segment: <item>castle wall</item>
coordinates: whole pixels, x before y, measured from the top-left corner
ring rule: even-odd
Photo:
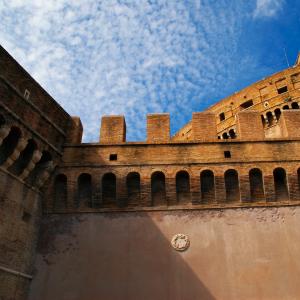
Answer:
[[[57,211],[97,211],[108,208],[123,209],[132,207],[139,208],[164,206],[166,210],[170,206],[188,206],[197,207],[228,206],[263,205],[268,206],[274,202],[278,205],[285,203],[295,204],[300,198],[299,179],[300,141],[288,139],[282,140],[245,141],[241,140],[221,141],[194,143],[137,144],[133,143],[114,145],[84,144],[75,146],[65,146],[63,161],[49,184],[49,188],[46,194],[45,209],[50,212]],[[137,179],[135,183],[129,180],[133,173]],[[158,191],[162,195],[157,202],[155,201]],[[87,179],[85,183],[81,181],[83,175]],[[116,160],[109,160],[113,154]],[[135,197],[131,197],[131,192],[135,192]],[[62,177],[63,181],[56,181]],[[161,176],[160,180],[157,175]]]
[[[0,171],[0,259],[0,299],[6,300],[11,299],[25,299],[33,272],[33,265],[35,249],[39,230],[39,224],[41,216],[41,203],[40,194],[26,185],[16,177],[1,168]],[[23,274],[15,274],[12,272],[19,272]]]
[[[168,114],[152,114],[147,116],[147,140],[143,142],[126,142],[126,124],[124,116],[106,116],[102,118],[99,143],[81,144],[82,126],[79,117],[70,117],[54,100],[4,49],[0,47],[0,290],[0,300],[25,299],[29,284],[32,278],[30,299],[243,299],[298,299],[300,292],[297,282],[299,267],[296,259],[299,247],[297,230],[300,211],[300,180],[299,99],[300,65],[273,75],[223,100],[203,113],[193,113],[193,119],[174,137],[170,139],[170,118]],[[170,240],[175,233],[185,233],[191,238],[191,247],[180,254],[171,247]],[[33,268],[37,238],[41,219],[42,223],[35,272]]]
[[[41,238],[36,264],[36,272],[31,287],[29,300],[50,299],[69,300],[96,299],[119,300],[130,299],[160,300],[177,299],[220,299],[224,300],[259,299],[299,299],[300,292],[299,279],[300,264],[298,259],[300,248],[300,211],[299,207],[232,209],[197,211],[164,211],[148,212],[47,215],[43,222]],[[190,247],[184,252],[178,252],[173,249],[170,242],[173,236],[178,233],[187,234],[190,240]]]
[[[41,194],[47,181],[61,160],[62,152],[62,146],[69,136],[74,140],[80,136],[80,124],[75,122],[42,88],[4,49],[0,46],[0,296],[0,300],[21,299],[26,299],[27,290],[33,273],[33,264],[36,242],[39,228],[41,213]]]
[[[233,139],[237,137],[236,115],[242,111],[254,110],[260,113],[267,137],[280,137],[281,133],[272,127],[276,127],[280,119],[281,111],[289,109],[299,109],[300,95],[300,64],[274,74],[263,79],[225,98],[208,108],[205,112],[209,112],[215,114],[215,123],[217,127],[217,132],[220,139]],[[172,137],[172,141],[185,141],[193,139],[193,135],[192,122],[190,121]]]
[[[70,124],[70,117],[63,109],[38,83],[7,53],[5,49],[0,46],[0,87],[1,107],[9,113],[14,113],[26,124],[30,124],[31,128],[37,131],[42,136],[47,136],[48,141],[57,146],[62,143]]]

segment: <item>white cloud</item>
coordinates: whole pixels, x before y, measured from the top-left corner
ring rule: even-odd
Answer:
[[[262,17],[273,17],[277,15],[278,13],[282,8],[284,4],[284,0],[257,0],[256,3],[256,7],[254,11],[253,15],[255,18]]]
[[[0,7],[6,8],[0,10],[0,42],[71,115],[79,115],[83,121],[85,141],[97,141],[101,116],[105,114],[125,114],[130,139],[143,139],[145,135],[146,113],[159,112],[170,112],[176,128],[188,121],[193,110],[200,110],[201,106],[209,104],[211,100],[211,95],[216,95],[228,85],[233,75],[248,69],[253,62],[236,64],[239,48],[237,42],[241,29],[241,25],[249,9],[240,3],[230,3],[226,0],[219,0],[213,6],[206,1],[198,1],[190,2],[161,0],[154,3],[144,0],[123,1],[111,0],[98,2],[93,0],[78,0],[74,1],[62,0],[43,1],[15,0],[0,0]],[[260,3],[258,10],[266,9]]]

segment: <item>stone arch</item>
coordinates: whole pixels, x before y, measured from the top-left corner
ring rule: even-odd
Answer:
[[[92,178],[90,174],[88,173],[82,173],[78,176],[77,183],[77,194],[75,206],[79,207],[83,206],[88,207],[92,207]]]
[[[137,172],[131,172],[127,175],[126,180],[126,181],[128,200],[128,204],[132,206],[136,206],[140,204],[140,174]]]
[[[0,147],[0,165],[2,165],[14,151],[17,146],[22,134],[20,129],[18,127],[12,126],[9,132],[9,133],[4,139]]]
[[[103,175],[102,180],[102,200],[104,205],[115,204],[116,202],[116,175],[110,172]]]
[[[293,109],[299,109],[299,104],[296,102],[292,102],[291,107]]]
[[[67,176],[64,174],[57,174],[54,181],[54,208],[57,209],[65,209],[67,206]]]
[[[227,202],[231,202],[240,201],[240,193],[239,182],[238,173],[237,171],[233,169],[228,169],[224,174],[225,179],[226,199]]]
[[[263,179],[262,171],[261,170],[257,168],[254,168],[249,171],[249,178],[250,188],[251,200],[254,201],[260,201],[265,200],[264,186]]]
[[[214,173],[210,170],[203,170],[200,174],[200,183],[201,197],[201,201],[204,202],[214,202],[215,200],[215,182]]]
[[[22,150],[19,156],[16,160],[8,169],[10,172],[18,176],[22,174],[22,173],[29,164],[32,158],[35,151],[36,149],[37,151],[37,146],[36,142],[32,139],[29,139],[26,146],[23,151]]]
[[[191,201],[190,184],[190,177],[188,172],[183,170],[176,173],[176,191],[177,203],[186,203]]]
[[[152,206],[166,205],[166,192],[165,181],[165,177],[164,173],[160,171],[155,171],[151,176],[151,194]]]
[[[276,108],[278,109],[275,109],[274,113],[275,113],[276,120],[279,121],[281,115],[281,111],[280,108]]]
[[[281,108],[284,110],[288,110],[289,108],[289,106],[287,105],[285,105]]]
[[[289,197],[286,172],[283,168],[279,167],[279,168],[274,169],[273,174],[274,181],[275,197],[276,201],[281,201],[290,199],[289,198]]]

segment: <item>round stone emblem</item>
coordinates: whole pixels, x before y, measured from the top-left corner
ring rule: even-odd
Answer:
[[[190,243],[188,236],[184,234],[177,234],[175,235],[174,235],[171,241],[171,243],[174,249],[178,251],[184,251],[189,247]]]

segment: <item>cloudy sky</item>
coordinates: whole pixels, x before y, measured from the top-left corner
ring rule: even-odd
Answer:
[[[79,115],[84,125],[84,141],[98,141],[101,116],[105,114],[125,114],[127,126],[127,141],[143,140],[145,136],[146,113],[169,112],[171,116],[172,134],[190,120],[193,111],[200,111],[222,98],[262,78],[286,67],[287,63],[284,53],[285,47],[289,63],[293,64],[300,49],[300,2],[284,0],[195,0],[191,1],[175,0],[102,0],[50,0],[0,0],[0,42],[59,103],[72,115]]]

